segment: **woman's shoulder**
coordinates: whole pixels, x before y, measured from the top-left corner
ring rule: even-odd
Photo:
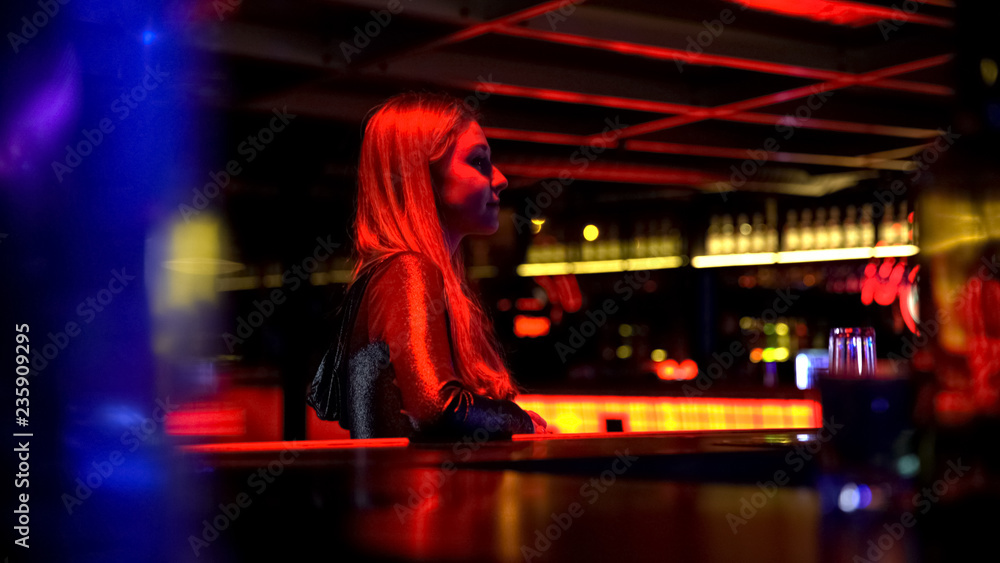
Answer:
[[[382,286],[396,286],[404,284],[417,283],[443,286],[443,275],[437,265],[425,254],[415,251],[400,251],[384,257],[376,266],[370,284]]]

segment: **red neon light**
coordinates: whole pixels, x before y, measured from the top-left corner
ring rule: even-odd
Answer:
[[[694,114],[707,111],[711,108],[689,105],[583,93],[498,83],[492,83],[491,88],[493,93],[507,96],[622,109],[628,109],[667,114]],[[941,133],[936,130],[841,121],[815,118],[799,119],[793,116],[751,112],[738,112],[728,115],[714,117],[717,119],[766,125],[786,125],[794,127],[853,133],[868,134],[920,139],[937,137]],[[524,131],[504,128],[483,128],[488,138],[543,142],[554,144],[579,145],[579,136],[544,133],[549,136],[522,137]],[[479,86],[476,82],[460,80],[451,82],[455,87],[474,90]],[[953,94],[949,87],[944,94]]]
[[[659,185],[680,185],[701,186],[727,180],[724,175],[703,172],[645,165],[593,161],[586,168],[573,170],[573,178],[579,180],[610,181],[625,183],[637,183]],[[549,162],[501,162],[496,165],[507,175],[537,178],[554,178],[566,170],[565,161],[553,161]]]
[[[550,320],[546,317],[530,317],[522,315],[516,315],[514,321],[514,332],[516,336],[522,338],[529,337],[533,338],[543,336],[548,334],[550,329]]]
[[[880,78],[908,73],[943,64],[951,59],[954,55],[940,55],[864,73],[836,79],[820,83],[791,89],[731,103],[715,107],[700,115],[685,115],[666,118],[626,127],[618,131],[619,138],[628,138],[663,130],[738,112],[802,98],[823,92],[859,85],[870,85]],[[600,134],[590,136],[595,141],[600,138]]]
[[[539,299],[533,298],[520,298],[516,300],[516,308],[521,311],[538,311],[543,308],[543,304]]]
[[[165,425],[167,434],[182,436],[214,436],[241,437],[245,440],[273,440],[281,438],[283,425],[283,393],[281,387],[245,386],[234,386],[225,389],[210,401],[186,403],[167,415]]]
[[[168,414],[165,425],[166,433],[172,435],[199,436],[243,436],[246,432],[245,410],[241,408],[230,408],[228,409],[211,409],[179,410]]]
[[[678,379],[676,375],[679,365],[677,361],[672,359],[668,359],[655,364],[657,377],[662,380],[673,380]]]
[[[756,10],[770,12],[791,17],[854,27],[860,27],[875,24],[882,20],[911,22],[948,28],[952,27],[952,22],[947,19],[923,15],[918,13],[908,13],[898,9],[838,0],[727,0],[733,3],[740,4]]]
[[[859,75],[838,71],[706,53],[695,53],[685,49],[671,48],[598,38],[517,26],[507,26],[492,30],[496,33],[518,37],[600,50],[661,60],[682,61],[691,64],[723,67],[781,75],[822,80],[850,80]],[[934,95],[953,95],[953,89],[938,85],[890,79],[884,77],[873,80],[868,86]]]

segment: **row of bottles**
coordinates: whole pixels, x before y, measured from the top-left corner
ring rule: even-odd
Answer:
[[[640,221],[635,224],[634,236],[630,239],[621,239],[618,224],[599,225],[590,223],[583,230],[583,239],[579,244],[565,243],[557,238],[543,233],[536,234],[527,250],[526,263],[547,263],[571,261],[592,261],[675,256],[682,254],[683,244],[680,230],[672,225],[668,219]]]
[[[878,205],[881,217],[875,217],[875,207],[871,204],[862,205],[860,209],[853,205],[846,206],[843,220],[840,207],[797,210],[789,210],[780,235],[775,227],[776,209],[769,200],[766,220],[764,213],[754,213],[750,219],[746,213],[737,214],[735,223],[731,214],[711,216],[705,242],[706,255],[722,255],[767,252],[866,247],[881,245],[894,245],[913,244],[914,228],[912,218],[905,201],[896,209],[893,204]]]
[[[777,228],[777,205],[774,199],[767,199],[764,213],[756,212],[750,217],[745,213],[737,214],[735,224],[732,215],[712,215],[706,236],[705,249],[707,255],[722,255],[740,253],[777,252],[779,240]]]
[[[705,254],[722,255],[787,251],[850,248],[914,244],[914,223],[906,201],[902,202],[897,207],[892,204],[865,204],[861,206],[847,205],[842,215],[840,207],[788,210],[779,235],[777,205],[774,200],[767,200],[764,212],[740,213],[735,216],[728,214],[711,216],[705,240]],[[581,243],[564,243],[564,237],[549,234],[541,221],[526,255],[526,263],[551,263],[573,261],[592,261],[681,256],[684,252],[682,232],[667,219],[636,221],[632,239],[622,239],[616,223],[590,224],[583,227]]]
[[[883,212],[877,230],[873,213],[873,204],[866,204],[861,206],[859,218],[857,208],[852,205],[846,207],[843,221],[838,207],[833,207],[828,210],[823,208],[815,210],[806,209],[798,213],[793,210],[788,211],[782,238],[782,250],[788,251],[839,248],[872,247],[878,244],[894,245],[901,244],[913,244],[913,230],[912,217],[908,211],[906,202],[901,202],[897,214],[892,204],[879,207]]]
[[[734,225],[731,215],[712,216],[706,238],[706,250],[708,255],[743,253],[774,252],[778,250],[778,234],[776,228],[765,223],[762,213],[755,213],[751,224],[746,214],[739,214]]]

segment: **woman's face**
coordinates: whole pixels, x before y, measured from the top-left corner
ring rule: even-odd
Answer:
[[[459,237],[469,234],[491,234],[497,231],[499,224],[499,192],[507,187],[507,179],[492,163],[490,149],[480,125],[474,121],[469,121],[460,132],[454,145],[436,165],[435,183],[441,202],[441,213],[445,229],[453,236]]]

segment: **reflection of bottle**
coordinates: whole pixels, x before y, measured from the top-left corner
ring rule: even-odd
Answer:
[[[856,207],[853,205],[848,205],[846,209],[846,215],[844,227],[844,246],[851,248],[860,246],[861,238],[860,230],[856,222]]]
[[[737,216],[737,223],[738,233],[735,235],[736,239],[736,251],[741,254],[749,252],[750,248],[750,236],[752,231],[752,227],[749,223],[747,215],[742,213]]]
[[[793,210],[789,210],[787,213],[783,236],[783,246],[785,251],[791,251],[798,250],[800,241],[799,236],[799,231],[796,223],[797,221],[797,213]]]
[[[823,208],[819,208],[816,213],[815,230],[815,243],[816,247],[821,249],[829,247],[829,240],[828,229],[826,219],[826,210]]]
[[[751,239],[751,251],[755,253],[764,252],[767,244],[767,229],[764,224],[763,214],[754,212]]]
[[[799,233],[800,248],[804,250],[810,250],[815,248],[815,232],[812,223],[812,211],[808,209],[802,211]]]
[[[731,215],[727,214],[722,217],[721,236],[721,252],[724,254],[732,254],[735,248],[733,219]]]
[[[712,215],[710,221],[710,225],[707,232],[706,241],[706,253],[709,255],[721,254],[721,233],[718,216]]]
[[[840,211],[838,207],[832,207],[830,211],[830,218],[828,222],[828,234],[829,246],[832,248],[841,248],[844,246],[842,226],[840,220]]]
[[[861,246],[870,247],[874,246],[875,242],[875,228],[873,223],[872,210],[872,204],[866,204],[862,206],[862,211],[860,223],[861,240],[860,241]]]

